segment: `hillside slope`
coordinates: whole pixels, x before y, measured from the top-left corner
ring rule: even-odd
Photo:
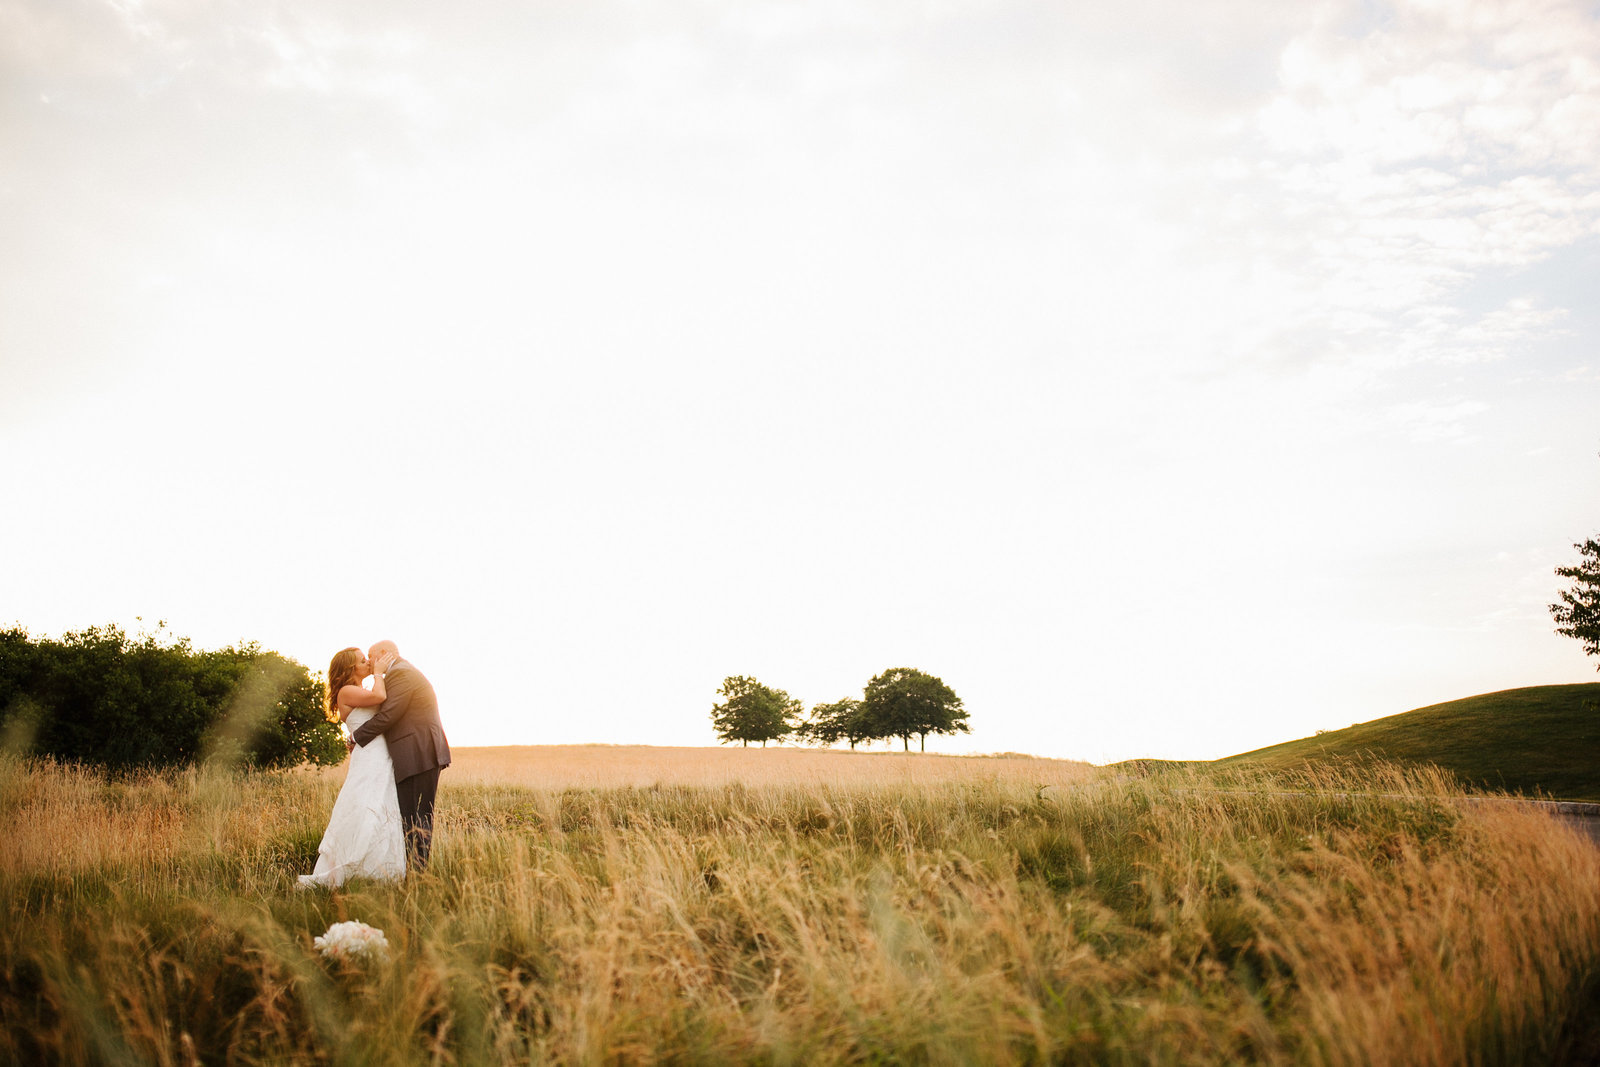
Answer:
[[[1487,789],[1529,794],[1541,793],[1562,799],[1600,801],[1600,683],[1528,687],[1492,693],[1434,705],[1218,760],[1220,766],[1249,764],[1284,771],[1328,759],[1373,757],[1405,763],[1433,763],[1456,774],[1466,783]]]

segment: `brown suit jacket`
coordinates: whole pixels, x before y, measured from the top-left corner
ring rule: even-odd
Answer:
[[[385,676],[386,698],[371,718],[350,735],[356,744],[364,746],[379,735],[385,736],[397,782],[424,771],[447,766],[451,763],[450,749],[440,721],[435,693],[427,679],[406,660],[396,660]]]

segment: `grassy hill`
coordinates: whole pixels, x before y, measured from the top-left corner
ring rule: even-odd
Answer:
[[[1286,770],[1329,759],[1374,757],[1404,763],[1433,763],[1456,774],[1466,783],[1489,789],[1528,794],[1542,793],[1559,799],[1600,801],[1600,682],[1520,688],[1450,701],[1218,760],[1220,766],[1244,764]]]

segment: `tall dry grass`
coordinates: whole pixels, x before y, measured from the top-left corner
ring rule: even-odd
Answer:
[[[647,784],[530,787],[506,772],[445,779],[434,868],[400,886],[357,885],[333,894],[293,892],[292,876],[308,869],[338,781],[315,775],[174,774],[119,781],[43,763],[0,769],[0,819],[27,830],[0,844],[0,883],[13,907],[0,932],[0,1056],[20,1062],[610,1063],[614,1062],[941,1063],[1556,1063],[1592,1053],[1600,972],[1600,851],[1530,805],[1464,805],[1440,777],[1382,769],[1301,782],[1293,793],[1246,793],[1254,782],[1183,777],[1129,780],[1076,768],[1007,769],[979,759],[935,775],[928,760],[911,779],[733,781],[713,785],[663,771]],[[387,967],[328,966],[311,950],[311,938],[346,917],[383,927],[397,956]]]

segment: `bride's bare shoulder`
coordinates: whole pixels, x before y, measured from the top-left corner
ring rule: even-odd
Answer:
[[[342,686],[337,696],[336,707],[343,722],[355,708],[373,707],[383,703],[383,698],[376,695],[362,686],[351,684]]]

